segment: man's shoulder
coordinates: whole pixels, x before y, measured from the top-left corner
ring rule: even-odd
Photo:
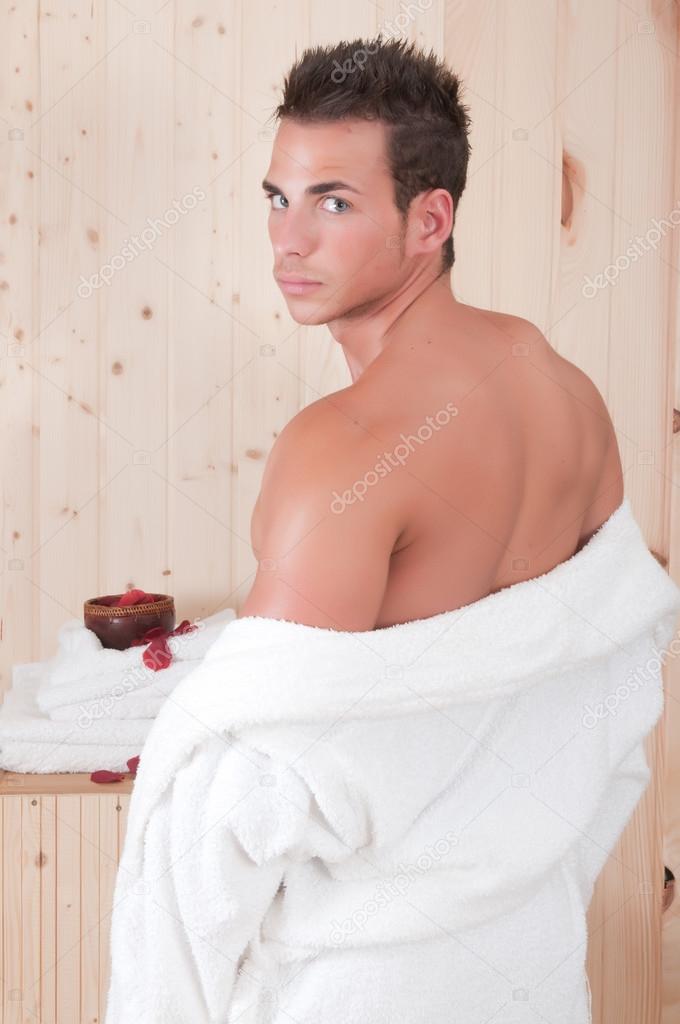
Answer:
[[[528,340],[543,340],[547,357],[544,361],[537,359],[535,364],[546,376],[546,387],[551,390],[557,385],[566,402],[578,411],[579,428],[580,460],[582,470],[593,483],[593,499],[584,518],[583,529],[585,533],[597,528],[621,503],[624,494],[622,464],[615,427],[604,396],[597,384],[583,368],[556,351],[535,324],[513,316],[511,330]]]
[[[589,401],[591,407],[604,421],[609,420],[609,415],[604,398],[596,383],[584,369],[557,351],[542,330],[533,322],[523,317],[503,312],[480,310],[488,322],[514,344],[519,345],[513,350],[515,354],[524,354],[530,357],[543,358],[547,366],[549,361],[555,382],[571,385],[572,392],[577,399]]]
[[[375,529],[383,530],[386,536],[398,536],[403,528],[402,520],[406,514],[397,474],[374,473],[383,446],[372,426],[364,424],[360,411],[345,389],[313,402],[298,412],[285,426],[274,442],[266,462],[251,528],[253,544],[274,525],[292,532],[316,529],[321,520],[336,521],[343,518],[343,530],[364,531],[370,536]],[[355,513],[347,519],[338,514],[351,506]],[[380,477],[381,487],[373,487]],[[340,537],[343,531],[336,530],[335,536]]]
[[[545,336],[537,325],[522,316],[503,311],[468,305],[465,310],[473,318],[471,322],[477,324],[480,336],[490,332],[500,339],[512,343],[523,343],[531,345],[550,345]]]
[[[581,470],[592,483],[595,498],[586,518],[586,526],[599,524],[619,504],[623,497],[622,468],[615,427],[604,396],[594,379],[581,367],[556,350],[538,326],[526,318],[505,313],[480,310],[486,322],[508,339],[511,354],[525,357],[532,372],[529,378],[533,395],[542,392],[540,410],[549,410],[553,421],[558,415],[567,427],[571,424],[574,440],[579,444]]]
[[[265,472],[271,474],[285,472],[310,479],[316,474],[325,475],[326,471],[355,465],[361,460],[367,443],[372,436],[369,428],[348,398],[351,388],[345,388],[311,402],[289,420],[276,438],[268,457]],[[296,465],[300,473],[294,472]]]

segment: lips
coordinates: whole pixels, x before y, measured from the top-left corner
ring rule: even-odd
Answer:
[[[291,284],[320,284],[318,281],[304,277],[284,275],[278,275],[277,279],[280,283]]]
[[[283,275],[276,279],[282,291],[290,295],[302,296],[321,286],[321,282],[315,281],[305,278]]]

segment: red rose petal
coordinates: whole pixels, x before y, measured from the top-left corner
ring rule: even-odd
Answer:
[[[121,595],[117,603],[120,608],[128,604],[153,604],[161,599],[159,594],[147,594],[145,590],[140,590],[135,587]]]
[[[169,634],[162,627],[158,626],[150,629],[142,636],[135,639],[129,646],[134,646],[145,645],[157,638],[166,638]]]
[[[125,775],[107,770],[98,770],[90,774],[91,781],[98,783],[110,783],[122,781]]]
[[[153,640],[146,649],[143,654],[143,661],[145,666],[155,671],[166,669],[172,660],[172,655],[165,637],[160,637]]]
[[[175,628],[170,635],[180,635],[188,633],[193,631],[199,628],[194,624],[190,623],[189,619],[184,619],[180,624],[180,625]]]

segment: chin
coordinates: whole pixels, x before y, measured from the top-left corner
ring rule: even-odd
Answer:
[[[325,324],[332,318],[321,310],[317,311],[312,310],[305,312],[302,305],[295,304],[296,309],[289,306],[289,312],[293,320],[301,325],[318,325]]]

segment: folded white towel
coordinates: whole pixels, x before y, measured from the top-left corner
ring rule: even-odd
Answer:
[[[12,670],[12,685],[5,695],[0,711],[0,768],[18,772],[44,773],[57,772],[89,772],[99,769],[128,771],[127,760],[140,754],[154,718],[177,685],[197,667],[226,624],[235,618],[234,608],[228,608],[197,622],[197,630],[168,639],[174,658],[167,668],[156,672],[143,665],[143,646],[117,651],[103,648],[97,636],[78,619],[70,620],[60,628],[58,653],[45,661],[16,664]]]
[[[250,615],[229,623],[194,673],[181,682],[154,721],[140,758],[117,877],[111,931],[111,979],[105,1024],[289,1024],[293,1021],[329,1024],[478,1024],[482,1022],[588,1024],[590,1017],[586,972],[586,912],[595,880],[650,779],[643,742],[663,711],[662,663],[680,651],[674,629],[680,609],[680,590],[652,556],[626,500],[572,558],[533,580],[522,581],[458,610],[373,631],[343,632]]]
[[[68,620],[58,631],[58,651],[46,664],[46,672],[37,694],[37,706],[52,719],[77,722],[85,727],[100,719],[113,718],[122,719],[155,717],[167,696],[200,662],[225,625],[235,617],[235,610],[230,607],[203,619],[196,620],[194,631],[168,638],[168,644],[174,658],[165,669],[154,670],[143,663],[144,646],[136,646],[121,651],[103,648],[98,637],[78,619]]]
[[[16,772],[46,773],[59,772],[89,772],[99,769],[118,771],[128,771],[127,761],[141,752],[152,723],[152,719],[123,722],[93,722],[86,729],[76,723],[55,722],[46,717],[37,706],[36,693],[43,680],[44,662],[18,664],[13,667],[12,686],[6,693],[0,711],[0,768]]]
[[[86,679],[80,687],[81,695],[75,703],[54,704],[55,700],[66,699],[62,683],[60,695],[50,693],[52,685],[49,679],[42,683],[37,695],[38,706],[53,720],[77,722],[85,727],[93,722],[108,719],[152,718],[156,716],[164,701],[182,679],[186,677],[202,660],[202,656],[184,660],[174,657],[179,647],[175,640],[182,641],[182,637],[169,639],[169,645],[173,653],[173,660],[166,668],[155,671],[143,665],[140,653],[135,657],[133,665],[125,669],[101,673],[91,684]]]

